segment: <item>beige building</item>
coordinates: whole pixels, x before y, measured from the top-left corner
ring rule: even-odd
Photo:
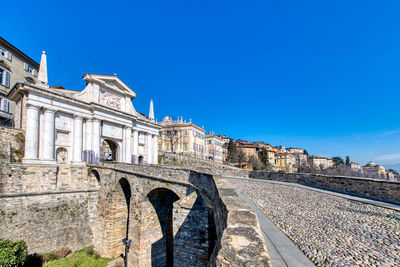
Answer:
[[[39,64],[4,39],[0,37],[0,125],[13,126],[13,115],[15,112],[15,102],[9,100],[6,96],[10,90],[12,88],[18,83],[35,83],[37,79]]]
[[[295,154],[304,154],[304,149],[298,148],[289,147],[288,149],[287,147],[287,151],[290,153]]]
[[[308,156],[304,153],[304,149],[299,148],[295,148],[291,147],[287,149],[288,153],[292,154],[295,158],[296,164],[294,165],[298,166],[301,166],[308,165]]]
[[[309,160],[312,165],[321,169],[326,169],[334,166],[334,164],[333,160],[325,157],[315,156],[311,156],[309,159]]]
[[[258,152],[257,147],[253,145],[253,144],[243,140],[236,140],[236,144],[237,150],[238,152],[242,151],[245,155],[246,157],[246,161],[247,161],[252,157],[258,158]]]
[[[207,158],[221,163],[223,162],[223,139],[216,135],[211,133],[205,135],[205,146],[206,150]]]
[[[351,161],[350,166],[353,171],[361,171],[360,165],[359,163],[352,162]]]
[[[166,116],[160,124],[162,128],[159,135],[158,142],[158,147],[159,151],[183,154],[194,157],[199,158],[207,158],[205,143],[205,130],[193,123],[191,121],[187,122],[181,118],[174,121],[170,116]]]
[[[268,159],[268,163],[269,161],[270,165],[275,166],[275,153],[277,149],[270,145],[261,141],[262,142],[255,142],[251,143],[257,148],[258,154],[259,159],[261,159],[261,152],[264,147],[267,151]]]
[[[362,167],[362,173],[366,174],[366,175],[381,179],[386,179],[387,175],[386,171],[384,167],[376,164],[373,162],[369,162],[369,163]]]
[[[295,156],[289,153],[276,153],[275,158],[275,166],[282,170],[286,171],[287,172],[293,172],[295,169],[296,161]]]

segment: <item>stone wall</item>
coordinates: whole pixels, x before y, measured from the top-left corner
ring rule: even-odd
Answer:
[[[183,155],[163,152],[159,152],[159,164],[162,165],[174,166],[185,167],[202,172],[211,173],[217,175],[233,176],[242,177],[248,177],[248,171],[242,169],[227,165],[212,161],[213,160],[195,158]]]
[[[11,162],[21,162],[22,158],[24,154],[24,135],[22,130],[17,129],[9,127],[1,126],[0,127],[0,165],[1,169],[3,169],[5,165]]]
[[[52,251],[65,247],[74,250],[80,249],[92,243],[92,234],[88,222],[88,194],[84,192],[80,193],[40,194],[29,194],[9,196],[0,195],[0,238],[4,238],[16,240],[25,240],[27,244],[29,253],[40,253]]]
[[[254,171],[249,174],[250,178],[262,179],[303,184],[308,185],[325,188],[357,195],[369,197],[382,200],[400,202],[400,182],[387,181],[375,179],[355,177],[333,176],[317,174],[278,173]]]

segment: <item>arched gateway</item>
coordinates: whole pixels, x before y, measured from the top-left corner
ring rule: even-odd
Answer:
[[[85,162],[91,164],[100,164],[102,159],[128,163],[137,163],[139,156],[143,157],[145,162],[149,164],[157,164],[158,158],[158,139],[160,126],[156,123],[152,108],[148,116],[137,113],[131,101],[136,97],[136,93],[116,76],[112,75],[84,74],[83,78],[86,82],[86,87],[81,91],[68,90],[62,87],[52,87],[44,83],[32,84],[22,84],[13,88],[9,93],[10,99],[16,102],[16,110],[23,110],[26,116],[15,116],[14,124],[24,130],[25,138],[25,148],[24,163],[37,163],[56,164],[57,160],[66,164],[81,165]],[[103,140],[109,149],[108,154],[101,149]],[[61,154],[56,150],[62,146],[69,152]]]
[[[101,186],[98,192],[98,207],[96,217],[96,226],[92,228],[95,248],[96,252],[103,256],[110,257],[116,257],[122,254],[127,256],[125,260],[129,266],[172,266],[177,265],[206,266],[215,245],[215,227],[213,214],[200,193],[197,189],[188,184],[174,183],[134,174],[130,175],[125,171],[120,172],[116,171],[110,172],[105,169],[98,169]],[[188,251],[196,251],[195,257]],[[102,175],[112,178],[104,180]]]

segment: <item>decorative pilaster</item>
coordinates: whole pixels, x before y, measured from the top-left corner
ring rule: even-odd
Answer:
[[[39,134],[39,107],[29,104],[27,104],[27,115],[25,139],[25,149],[24,162],[27,162],[27,160],[36,159],[38,159]]]
[[[152,135],[149,133],[147,133],[147,159],[146,159],[148,164],[152,164],[153,159],[152,158],[152,143],[153,143],[152,139]]]
[[[101,128],[101,122],[99,119],[95,118],[93,120],[93,124],[92,143],[92,149],[94,157],[93,159],[93,163],[96,164],[100,164],[100,137],[101,131],[100,126]]]
[[[158,137],[157,135],[153,135],[153,164],[158,164]]]
[[[75,115],[74,118],[74,130],[73,149],[73,163],[76,164],[82,163],[82,159],[83,139],[83,118],[79,116]]]
[[[124,128],[125,134],[125,160],[124,162],[128,163],[132,163],[131,150],[131,144],[132,132],[132,128],[128,126]]]
[[[44,114],[44,119],[43,136],[44,134],[43,141],[43,158],[41,159],[48,160],[54,160],[55,158],[54,153],[55,155],[55,111],[50,109],[45,109]]]
[[[93,124],[91,119],[89,118],[87,119],[86,120],[86,124],[85,122],[86,128],[85,146],[84,155],[84,160],[89,163],[91,163],[93,160],[92,141],[92,136]]]
[[[138,131],[134,129],[133,132],[133,149],[134,161],[133,163],[137,164],[138,162],[138,156],[139,158],[138,151]]]

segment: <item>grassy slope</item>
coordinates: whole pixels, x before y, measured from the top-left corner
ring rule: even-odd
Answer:
[[[50,262],[45,265],[45,266],[50,267],[69,267],[73,266],[98,267],[104,267],[109,262],[114,259],[107,258],[103,258],[99,257],[96,260],[96,256],[92,256],[92,257],[87,254],[86,249],[81,249],[83,250],[76,251],[68,257]]]

